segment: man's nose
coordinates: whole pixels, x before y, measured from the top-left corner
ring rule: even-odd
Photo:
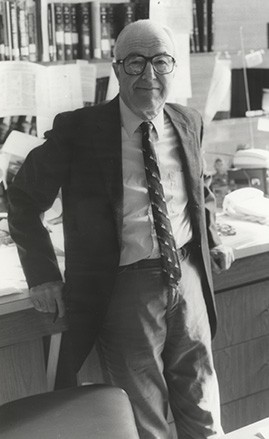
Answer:
[[[142,77],[146,78],[147,79],[152,79],[156,78],[156,72],[154,70],[152,63],[149,61],[148,60],[144,71],[142,75]]]

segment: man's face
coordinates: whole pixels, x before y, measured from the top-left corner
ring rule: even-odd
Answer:
[[[151,119],[155,117],[162,108],[166,100],[172,84],[174,76],[174,71],[168,74],[162,75],[155,72],[150,62],[148,62],[143,73],[136,76],[129,75],[125,72],[122,64],[113,64],[114,70],[119,82],[120,90],[120,95],[124,102],[135,114],[143,119]],[[173,49],[173,45],[170,39],[166,33],[153,33],[152,31],[142,35],[126,35],[124,46],[120,52],[120,58],[123,59],[127,56],[136,54],[148,57],[163,54],[174,56]]]

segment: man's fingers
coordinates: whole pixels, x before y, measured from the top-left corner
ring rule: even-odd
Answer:
[[[58,298],[57,300],[56,298],[56,301],[58,309],[58,317],[60,318],[64,316],[65,314],[65,308],[64,303],[62,298]]]

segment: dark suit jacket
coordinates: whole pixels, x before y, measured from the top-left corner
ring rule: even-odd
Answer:
[[[97,106],[60,114],[55,119],[53,129],[46,133],[46,142],[29,154],[9,189],[9,218],[11,235],[18,246],[18,250],[29,287],[47,282],[62,279],[47,230],[42,225],[40,214],[51,206],[61,186],[62,189],[66,268],[66,287],[65,294],[68,309],[78,314],[74,326],[81,324],[81,331],[88,331],[89,324],[94,338],[98,326],[101,322],[112,290],[119,261],[121,241],[123,193],[119,101],[118,97],[109,103]],[[179,153],[183,164],[189,201],[189,206],[195,239],[199,243],[202,261],[204,293],[213,336],[216,328],[216,322],[209,252],[209,248],[219,243],[214,224],[214,198],[205,183],[200,148],[202,133],[201,117],[196,111],[177,105],[166,105],[165,110],[177,132],[180,144]],[[83,324],[82,317],[87,315]]]

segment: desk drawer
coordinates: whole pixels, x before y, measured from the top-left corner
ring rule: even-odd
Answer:
[[[269,388],[269,335],[220,350],[214,352],[214,360],[220,386],[220,395],[221,403],[224,404]]]
[[[221,293],[216,296],[216,301],[218,316],[218,325],[217,334],[213,343],[213,349],[219,349],[269,334],[269,279],[268,281],[257,283]]]

